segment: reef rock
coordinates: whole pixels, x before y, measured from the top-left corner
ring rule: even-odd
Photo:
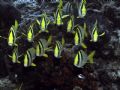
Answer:
[[[21,14],[19,10],[13,6],[12,1],[10,0],[0,0],[0,9],[1,7],[0,12],[0,28],[2,28],[6,27],[4,28],[8,27],[8,28],[13,24],[14,24],[15,19],[19,21],[20,21],[21,17]]]

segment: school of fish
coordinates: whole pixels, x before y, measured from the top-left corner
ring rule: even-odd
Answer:
[[[87,50],[87,46],[84,42],[85,39],[89,37],[88,34],[90,34],[90,39],[89,41],[94,43],[98,41],[99,40],[99,36],[101,36],[105,35],[105,31],[101,34],[99,34],[98,22],[97,18],[93,25],[91,31],[91,32],[86,30],[87,26],[86,22],[84,22],[84,25],[77,24],[75,23],[75,19],[82,19],[86,17],[87,11],[87,6],[86,8],[87,1],[85,0],[79,0],[81,1],[77,4],[78,16],[74,16],[73,14],[63,14],[63,8],[64,8],[62,0],[57,0],[58,4],[58,8],[57,6],[56,12],[53,13],[54,21],[51,21],[48,16],[45,12],[40,15],[40,20],[38,19],[36,19],[34,23],[30,24],[29,28],[23,33],[22,31],[22,33],[18,31],[19,25],[16,19],[15,21],[15,25],[12,25],[9,31],[8,36],[9,37],[3,37],[1,36],[0,38],[6,39],[7,42],[9,47],[14,47],[13,51],[12,51],[11,55],[9,55],[10,60],[14,63],[21,63],[22,61],[19,60],[20,57],[23,57],[23,64],[24,67],[35,66],[37,65],[34,62],[35,58],[38,57],[42,57],[49,58],[49,56],[46,52],[52,51],[54,53],[54,57],[57,58],[61,58],[63,57],[62,53],[65,47],[66,42],[63,36],[61,41],[56,39],[56,41],[54,41],[54,44],[51,48],[52,39],[52,35],[46,36],[49,39],[42,38],[40,37],[39,39],[35,40],[35,39],[38,35],[39,34],[44,33],[48,33],[49,35],[49,30],[48,26],[51,24],[52,25],[56,25],[57,28],[66,24],[66,33],[70,33],[74,35],[73,42],[73,46],[78,46],[82,48],[83,49],[78,50],[78,52],[73,55],[73,65],[78,68],[82,68],[86,63],[94,63],[93,58],[95,54],[95,51],[91,51],[88,56]],[[23,35],[28,42],[33,44],[33,47],[30,48],[22,54],[20,54],[18,48],[19,48],[19,44],[17,42]],[[68,3],[64,5],[70,5],[68,6],[64,6],[68,8],[64,10],[66,10],[70,7],[71,10],[72,4],[67,2]],[[37,25],[37,30],[34,29],[34,25]],[[64,18],[65,20],[67,17],[67,22],[64,22]],[[18,33],[21,33],[21,36],[18,36]],[[35,33],[36,31],[37,33],[37,34]]]

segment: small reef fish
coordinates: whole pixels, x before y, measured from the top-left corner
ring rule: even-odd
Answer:
[[[6,37],[0,36],[0,38],[6,39],[9,46],[17,46],[16,41],[19,37],[17,37],[17,34],[18,30],[17,32],[18,28],[18,23],[16,19],[15,21],[15,25],[12,25],[10,28],[8,35],[8,37]]]
[[[13,28],[14,27],[11,27],[9,32],[8,39],[8,45],[10,46],[14,46],[15,45],[16,47],[16,42],[17,36],[16,38],[16,33]]]
[[[27,38],[28,42],[33,42],[34,37],[33,24],[31,25],[30,26],[27,33]]]
[[[19,63],[21,62],[17,59],[21,56],[18,56],[18,48],[16,46],[13,51],[11,57],[9,54],[10,59],[11,58],[13,63]]]
[[[87,12],[86,5],[86,0],[81,0],[80,4],[79,2],[78,5],[78,17],[76,18],[84,18],[85,17]]]
[[[63,19],[69,16],[70,15],[62,15],[62,10],[58,8],[56,12],[56,15],[54,12],[54,17],[55,19],[54,24],[59,25],[57,26],[63,25],[63,23],[62,19]]]
[[[85,37],[85,32],[83,28],[81,26],[77,25],[76,28],[74,39],[74,44],[76,45],[80,45],[84,48],[88,48],[87,47],[83,42]]]
[[[69,2],[68,2],[64,5],[63,10],[63,12],[68,13],[73,13],[73,7],[71,3]]]
[[[46,40],[44,39],[40,39],[37,43],[35,47],[36,56],[41,56],[48,57],[47,53],[46,55],[45,52],[48,48],[48,45],[46,44],[48,44]]]
[[[70,16],[70,18],[68,22],[67,23],[67,32],[72,32],[74,28],[74,16],[72,16],[74,15]]]
[[[61,58],[61,54],[63,49],[63,47],[60,41],[56,41],[56,44],[54,50],[54,56],[57,58]]]
[[[101,36],[105,35],[105,32],[101,33],[103,34],[98,35],[98,24],[97,19],[93,27],[91,35],[91,40],[89,41],[96,42],[98,41],[98,37]]]
[[[47,28],[50,22],[50,20],[48,19],[46,14],[44,14],[40,17],[42,17],[41,20],[42,21],[36,20],[38,24],[40,27],[40,31],[38,32],[48,32]]]
[[[36,56],[35,53],[35,49],[33,48],[29,48],[31,49],[28,49],[24,55],[24,67],[35,66],[37,66],[33,63],[33,59],[34,60]]]
[[[74,66],[79,67],[77,68],[82,68],[87,62],[89,59],[91,63],[93,61],[93,57],[95,53],[95,51],[92,51],[87,57],[87,54],[82,50],[78,51],[79,52],[75,55],[74,62]]]

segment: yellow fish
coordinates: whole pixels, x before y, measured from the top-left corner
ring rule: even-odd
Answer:
[[[86,0],[81,0],[81,1],[78,6],[78,18],[84,18],[85,17],[87,12],[86,5]]]

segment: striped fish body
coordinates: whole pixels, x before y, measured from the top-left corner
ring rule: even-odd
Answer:
[[[18,51],[16,47],[13,51],[11,58],[12,56],[12,62],[14,63],[18,63],[19,62],[18,59]]]
[[[8,45],[10,46],[14,46],[16,42],[16,33],[13,29],[12,27],[11,27],[8,38]]]
[[[71,16],[70,19],[67,24],[67,32],[71,32],[73,30],[74,26],[74,16]]]
[[[41,22],[41,31],[44,32],[48,32],[47,28],[50,22],[50,20],[47,16],[46,14],[47,13],[43,14]]]
[[[82,68],[87,62],[88,58],[86,54],[83,50],[82,50],[78,51],[78,52],[75,57],[74,60],[74,66],[79,67],[77,68]]]
[[[42,19],[41,17],[41,21],[37,20],[36,21],[40,28],[40,31],[38,32],[48,32],[47,28],[50,22],[49,17],[48,19],[46,13],[45,13],[41,15]]]
[[[41,22],[41,29],[43,33],[47,28],[47,22],[45,16],[43,15]]]
[[[35,58],[35,52],[34,48],[31,48],[27,50],[24,56],[24,67],[28,67],[32,65],[33,61]]]
[[[37,43],[36,47],[35,48],[36,56],[43,56],[45,54],[45,50],[47,47],[47,41],[43,40],[45,39],[40,39]]]
[[[74,40],[75,45],[81,45],[84,39],[85,34],[84,36],[85,33],[82,27],[79,26],[76,28]]]
[[[81,0],[81,1],[78,6],[78,17],[82,18],[86,16],[87,11],[86,6],[86,0]]]
[[[56,43],[54,51],[54,55],[56,58],[60,58],[61,57],[62,49],[62,44],[58,41],[56,41]]]
[[[91,36],[91,40],[94,42],[97,42],[98,40],[98,35],[99,37],[98,33],[97,20],[96,21],[93,28]]]
[[[59,26],[63,24],[62,20],[62,16],[61,11],[60,9],[57,9],[55,17],[55,24]]]
[[[34,38],[33,26],[30,25],[30,26],[27,33],[27,38],[28,42],[32,42]]]
[[[71,3],[69,2],[68,2],[64,5],[63,10],[65,13],[73,13],[73,7]]]

